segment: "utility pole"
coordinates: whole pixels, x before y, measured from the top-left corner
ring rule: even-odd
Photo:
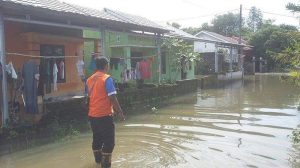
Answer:
[[[240,6],[240,13],[239,26],[239,44],[241,44],[241,38],[242,24],[242,3]]]
[[[242,18],[242,3],[240,6],[240,11],[239,26],[239,40],[238,42],[240,46],[239,47],[239,54],[238,52],[239,56],[238,54],[239,61],[238,59],[239,64],[239,68],[241,69],[243,74],[244,74],[244,70],[243,65],[244,64],[243,61],[243,56],[242,58],[243,54],[243,47],[241,46],[242,42],[241,36],[242,30],[242,21],[243,23]]]

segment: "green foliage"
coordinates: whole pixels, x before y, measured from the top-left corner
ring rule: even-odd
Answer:
[[[201,30],[202,32],[201,26],[200,28],[196,27],[189,27],[187,28],[183,28],[182,30],[190,34],[194,35],[200,32]]]
[[[198,53],[194,52],[192,43],[190,44],[182,39],[174,38],[165,38],[163,41],[162,47],[171,58],[171,71],[179,73],[181,69],[188,67],[187,66],[192,62],[201,60],[201,55]]]
[[[251,8],[249,12],[248,21],[247,19],[247,24],[249,28],[252,32],[255,32],[262,27],[263,23],[263,16],[261,10],[257,8],[255,6],[251,7]]]
[[[201,59],[200,54],[197,53],[193,51],[193,46],[189,44],[182,39],[174,38],[165,38],[162,46],[166,51],[168,54],[172,56],[172,61],[177,64],[180,64],[183,57],[185,58],[187,62],[192,62],[196,60],[200,60]]]
[[[239,14],[227,13],[228,14],[220,15],[217,16],[213,19],[212,24],[212,31],[223,35],[228,36],[238,35],[239,33]]]
[[[180,29],[181,25],[178,23],[174,22],[172,23],[166,23],[169,25],[178,29]]]
[[[298,4],[292,3],[288,3],[286,6],[287,9],[293,12],[300,12],[300,6]]]
[[[254,46],[253,55],[255,55],[257,59],[262,58],[267,60],[268,64],[268,68],[269,70],[290,68],[291,64],[290,58],[286,59],[284,57],[292,56],[291,50],[296,43],[300,40],[300,36],[299,32],[295,30],[292,26],[283,25],[279,26],[269,24],[265,24],[265,25],[253,35],[250,40],[250,44]]]
[[[292,136],[291,137],[293,142],[297,144],[298,143],[300,143],[300,130],[298,129],[297,129],[292,132]]]
[[[299,68],[300,66],[300,43],[298,40],[295,44],[289,47],[288,47],[281,52],[277,54],[276,55],[276,59],[282,63],[290,65],[290,68]]]

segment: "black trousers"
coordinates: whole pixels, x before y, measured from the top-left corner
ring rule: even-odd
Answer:
[[[89,117],[93,133],[93,137],[92,148],[94,151],[97,150],[102,150],[103,153],[112,153],[113,150],[115,145],[115,128],[112,116],[104,116],[106,117],[97,118]]]

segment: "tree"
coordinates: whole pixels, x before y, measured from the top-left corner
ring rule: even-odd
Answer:
[[[284,30],[289,31],[298,31],[298,28],[295,26],[291,25],[281,24],[279,27]]]
[[[183,28],[182,30],[190,34],[194,35],[201,31],[202,30],[201,27],[189,27],[187,28]]]
[[[286,6],[287,9],[293,12],[300,12],[300,5],[293,3],[288,3]]]
[[[212,30],[212,26],[211,26],[207,23],[203,23],[201,27],[201,30],[211,31]]]
[[[162,48],[172,57],[171,60],[171,65],[172,71],[177,71],[175,72],[179,73],[181,69],[185,68],[190,63],[201,59],[200,54],[195,52],[194,53],[193,46],[191,45],[182,39],[178,39],[178,38],[173,37],[171,38],[165,38],[163,41]],[[175,81],[177,79],[175,79],[171,81]]]
[[[289,67],[290,67],[291,63],[280,61],[278,53],[280,53],[286,49],[294,45],[299,41],[300,43],[300,33],[290,26],[286,25],[277,26],[275,25],[265,24],[267,25],[263,25],[261,29],[260,29],[251,37],[250,44],[254,46],[253,51],[253,55],[256,56],[256,59],[262,58],[267,60],[268,64],[268,69],[272,70],[277,69],[285,69]]]
[[[278,31],[280,28],[278,26],[272,25],[265,25],[252,36],[250,40],[250,45],[254,46],[253,47],[253,54],[256,58],[257,60],[260,58],[266,59],[268,63],[268,69],[273,69],[274,67],[274,60],[271,56],[267,54],[267,49],[265,45],[266,43],[270,38],[273,32]]]
[[[178,23],[174,22],[172,23],[166,23],[169,25],[178,29],[180,29],[181,25]]]
[[[239,33],[239,14],[227,13],[228,14],[220,15],[217,16],[213,19],[212,24],[212,31],[216,33],[223,34],[221,35],[229,36],[238,35]]]
[[[252,32],[256,32],[259,28],[260,29],[263,24],[263,15],[260,9],[259,9],[255,7],[251,7],[250,12],[249,10],[249,15],[247,20],[247,24],[250,29]]]

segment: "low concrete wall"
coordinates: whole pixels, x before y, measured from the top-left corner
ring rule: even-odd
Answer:
[[[243,78],[243,73],[242,71],[238,71],[236,72],[229,72],[224,75],[223,74],[219,74],[218,77],[219,80],[231,80],[234,79],[232,80],[241,79]]]
[[[75,97],[67,100],[50,102],[45,103],[46,113],[42,118],[40,122],[36,125],[18,128],[3,130],[0,133],[0,156],[12,152],[29,148],[33,146],[45,144],[54,141],[57,131],[51,127],[60,127],[59,123],[65,126],[69,124],[75,126],[82,125],[82,127],[76,128],[85,131],[89,129],[87,119],[87,110],[84,97]],[[118,95],[119,102],[127,115],[146,112],[152,109],[152,107],[160,107],[168,104],[172,98],[197,91],[198,83],[198,79],[179,81],[175,84],[171,85],[163,85],[158,87],[139,89],[129,91],[121,92]]]

